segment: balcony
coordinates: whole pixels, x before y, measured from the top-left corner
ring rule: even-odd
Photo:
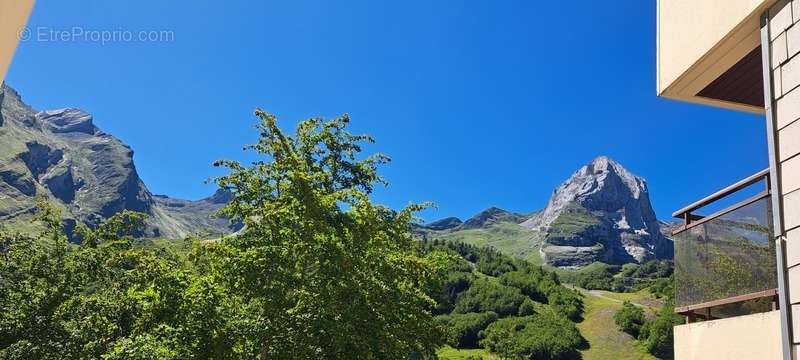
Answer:
[[[770,193],[769,170],[764,170],[678,211],[672,215],[683,220],[683,224],[673,232],[675,243],[675,311],[686,316],[687,322],[707,321],[772,311],[777,308],[777,277],[775,247],[772,231],[772,211]],[[708,215],[700,215],[705,212],[712,212]]]

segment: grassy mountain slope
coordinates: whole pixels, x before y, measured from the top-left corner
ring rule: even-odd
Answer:
[[[439,239],[445,241],[460,242],[481,247],[487,246],[495,249],[503,254],[528,261],[536,265],[540,265],[542,261],[539,252],[539,247],[542,242],[542,234],[537,231],[525,228],[517,224],[505,222],[491,224],[484,228],[472,229],[447,232],[429,232],[427,235],[429,239]]]
[[[584,296],[585,310],[584,321],[578,324],[578,328],[589,343],[589,348],[581,351],[584,360],[605,360],[609,359],[626,360],[653,360],[658,359],[640,348],[631,336],[617,329],[614,323],[614,314],[622,308],[623,299],[642,306],[650,317],[657,311],[659,302],[650,295],[646,290],[635,293],[624,294],[601,291],[591,291],[580,289]]]

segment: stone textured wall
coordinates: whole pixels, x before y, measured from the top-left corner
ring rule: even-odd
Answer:
[[[783,220],[788,272],[789,294],[791,304],[794,351],[796,356],[800,351],[800,0],[784,0],[777,3],[770,11],[771,69],[773,76],[773,98],[776,146],[776,156],[779,163],[781,184],[780,195],[783,205]]]

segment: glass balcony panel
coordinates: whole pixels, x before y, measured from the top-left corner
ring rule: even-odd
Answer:
[[[772,238],[771,209],[771,201],[769,196],[757,201],[716,218],[690,228],[675,236],[675,253],[676,307],[691,306],[729,298],[777,289],[775,246]],[[722,318],[771,310],[771,300],[760,299],[714,307],[710,310],[712,318]]]

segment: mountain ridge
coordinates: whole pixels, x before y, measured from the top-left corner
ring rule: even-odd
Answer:
[[[211,216],[223,205],[227,195],[219,192],[198,201],[178,199],[152,194],[138,175],[134,161],[134,151],[126,144],[95,126],[92,115],[80,109],[68,108],[39,111],[24,102],[19,94],[4,83],[0,89],[0,183],[0,221],[24,223],[35,210],[37,197],[43,196],[55,203],[62,212],[68,232],[79,222],[92,226],[122,210],[138,211],[149,215],[143,236],[179,238],[200,233],[225,234],[236,230],[236,225],[230,225],[227,220]]]
[[[556,189],[544,209],[526,215],[516,214],[494,207],[485,210],[458,226],[433,231],[429,236],[453,239],[480,244],[497,244],[509,247],[508,252],[514,255],[522,254],[530,260],[558,267],[581,267],[596,262],[604,262],[612,264],[639,263],[652,259],[672,258],[673,244],[668,238],[669,224],[657,219],[650,203],[646,181],[606,156],[599,156],[576,171]],[[502,231],[493,228],[500,223],[509,223],[521,228],[507,228]],[[484,232],[480,234],[469,234],[467,230]],[[520,242],[528,239],[527,250]],[[511,237],[504,240],[502,236]]]

